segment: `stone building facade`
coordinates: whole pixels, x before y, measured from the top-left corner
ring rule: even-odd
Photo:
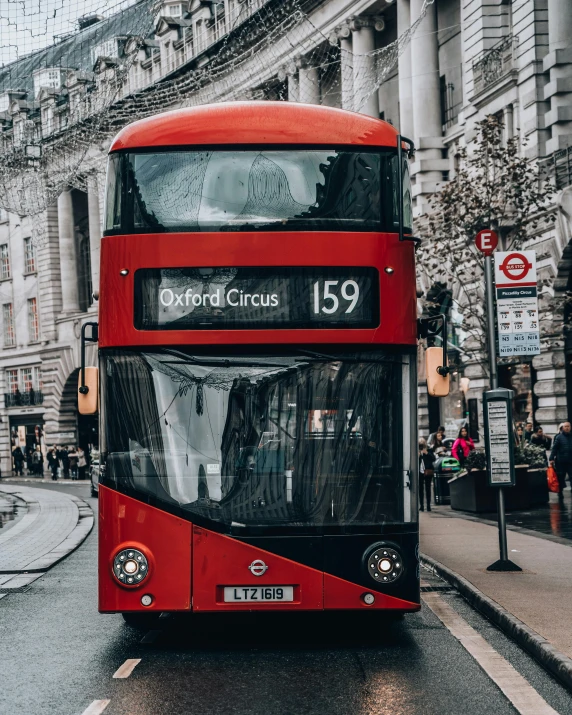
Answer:
[[[454,174],[456,148],[473,140],[475,122],[492,113],[503,116],[507,136],[521,136],[531,158],[542,158],[558,179],[557,218],[550,230],[532,238],[537,251],[551,341],[535,359],[514,367],[520,402],[534,408],[537,419],[552,432],[572,407],[572,340],[564,330],[569,311],[564,301],[554,301],[572,289],[572,162],[572,2],[562,0],[434,0],[409,43],[403,43],[398,59],[379,84],[379,57],[425,10],[423,0],[299,0],[296,10],[304,12],[312,31],[303,36],[299,25],[277,40],[269,61],[256,73],[237,69],[231,97],[283,100],[326,104],[359,111],[391,122],[418,147],[412,167],[415,217],[424,215],[430,195]],[[94,440],[94,424],[78,418],[75,399],[81,324],[97,318],[98,262],[103,208],[104,173],[87,170],[80,186],[68,186],[42,216],[42,240],[33,242],[35,218],[0,212],[0,294],[2,330],[0,357],[0,463],[3,473],[10,469],[10,450],[15,441],[34,443],[41,428],[44,444],[87,444]],[[0,71],[0,135],[2,146],[23,144],[31,126],[45,146],[81,118],[86,96],[96,96],[128,61],[129,71],[122,76],[122,97],[150,92],[173,78],[191,76],[207,65],[214,54],[231,45],[233,35],[264,11],[267,34],[269,18],[284,22],[284,4],[271,0],[165,0],[154,8],[151,30],[141,39],[136,12],[148,12],[149,4],[137,4],[125,15],[103,19],[96,16],[80,19],[81,46],[70,37],[58,49],[58,61],[50,66],[50,48]],[[478,400],[487,380],[460,365],[452,399],[431,404],[421,391],[420,424],[424,430],[442,421],[463,419],[468,406],[478,420]],[[12,85],[18,64],[27,62],[28,85]],[[89,157],[103,160],[106,146],[92,146]],[[184,105],[186,100],[175,100],[161,110]],[[433,287],[421,286],[424,296]]]

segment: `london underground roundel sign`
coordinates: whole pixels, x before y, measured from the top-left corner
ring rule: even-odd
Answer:
[[[509,253],[500,264],[499,269],[507,279],[517,282],[526,280],[529,273],[533,267],[532,263],[521,253]]]
[[[486,256],[491,255],[498,245],[498,234],[492,230],[480,230],[475,237],[475,244],[479,251],[481,251]]]

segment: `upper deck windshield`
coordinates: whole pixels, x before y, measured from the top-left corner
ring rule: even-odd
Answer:
[[[377,231],[394,232],[398,230],[397,183],[397,154],[392,150],[282,149],[263,148],[250,150],[150,151],[113,153],[109,159],[106,213],[106,234],[162,232],[276,231]],[[404,202],[404,224],[411,227],[411,199],[407,165],[405,161]]]
[[[404,412],[412,357],[381,350],[333,355],[313,354],[305,351],[225,357],[165,349],[147,353],[116,351],[105,354],[105,418],[107,461],[104,481],[115,488],[186,514],[191,520],[232,533],[259,529],[344,530],[379,530],[381,525],[410,521],[409,499],[404,496],[408,458],[404,456]]]

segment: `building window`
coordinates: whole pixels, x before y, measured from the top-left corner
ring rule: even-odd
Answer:
[[[22,387],[24,392],[28,392],[34,388],[33,377],[33,368],[29,367],[21,368],[21,381]]]
[[[447,82],[444,74],[440,79],[441,107],[441,118],[443,131],[445,131],[456,123],[462,104],[458,97],[459,93],[455,89],[455,85],[451,82]]]
[[[13,303],[8,303],[3,305],[3,316],[4,338],[4,347],[11,347],[15,345],[15,334],[13,314]]]
[[[7,372],[7,380],[8,390],[10,394],[15,394],[19,391],[18,369],[8,369]]]
[[[24,367],[19,370],[16,368],[6,370],[6,386],[7,390],[4,395],[4,400],[6,408],[13,407],[18,407],[43,404],[43,400],[42,385],[40,379],[41,374],[39,365],[31,367]]]
[[[10,261],[9,257],[8,244],[2,244],[0,247],[0,277],[2,280],[10,278]]]
[[[39,338],[39,328],[37,306],[37,300],[34,296],[34,298],[28,299],[28,320],[29,338],[30,342],[37,341]]]
[[[36,254],[35,247],[30,237],[24,239],[24,247],[25,269],[25,273],[27,274],[36,272]]]

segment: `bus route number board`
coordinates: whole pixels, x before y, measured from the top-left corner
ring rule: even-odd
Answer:
[[[257,267],[138,269],[135,274],[135,328],[144,330],[241,329],[258,329],[375,328],[379,326],[379,273],[374,267]]]
[[[506,402],[502,401],[491,401],[487,403],[488,415],[488,433],[490,468],[490,480],[491,484],[502,485],[508,485],[512,484],[512,480],[510,458],[510,436]]]

